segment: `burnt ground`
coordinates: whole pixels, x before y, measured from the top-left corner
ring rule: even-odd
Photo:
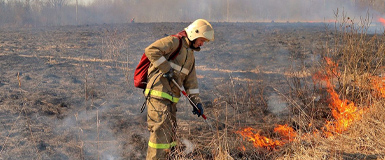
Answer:
[[[132,78],[134,69],[140,59],[145,47],[159,38],[179,32],[189,23],[144,23],[142,24],[113,24],[11,29],[7,28],[0,29],[0,159],[144,159],[146,152],[148,134],[146,127],[146,113],[139,113],[144,98],[140,89],[134,88]],[[278,89],[284,93],[288,90],[287,79],[292,75],[292,71],[319,61],[317,53],[327,37],[324,24],[319,23],[212,23],[215,30],[215,41],[205,45],[201,51],[196,53],[196,63],[199,77],[201,96],[206,105],[205,114],[209,117],[215,117],[222,121],[229,117],[227,122],[233,124],[231,129],[249,124],[253,125],[270,122],[275,119],[267,120],[263,114],[276,113],[282,111],[282,103],[277,93],[272,93]],[[194,134],[213,136],[201,119],[193,116],[189,105],[183,97],[178,109],[179,136],[190,140],[193,144],[198,144],[198,139],[194,139]],[[197,145],[196,150],[190,156],[202,154],[212,158],[211,151],[205,152]],[[229,104],[229,113],[224,116],[221,111],[227,109],[224,103]],[[253,102],[251,107],[243,104],[247,102]],[[227,126],[219,125],[217,129],[221,130]],[[231,154],[235,158],[240,155]],[[309,76],[305,73],[303,77]]]

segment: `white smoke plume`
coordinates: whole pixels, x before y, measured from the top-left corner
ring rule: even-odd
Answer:
[[[282,100],[280,96],[274,93],[273,93],[269,96],[268,101],[268,110],[272,113],[276,115],[281,115],[283,114],[288,113],[287,103],[283,100]]]
[[[189,153],[193,152],[194,148],[195,150],[195,145],[190,141],[188,139],[182,138],[181,141],[186,147],[184,151],[182,151],[186,154],[190,154]]]
[[[85,111],[86,110],[76,113],[72,116],[68,116],[64,119],[56,122],[56,126],[54,130],[57,134],[63,134],[69,137],[73,137],[72,143],[76,143],[84,153],[84,157],[90,156],[97,157],[102,160],[110,160],[117,159],[121,157],[121,151],[117,144],[119,143],[115,136],[113,132],[108,126],[108,122],[101,120],[103,115],[109,107],[104,106],[96,110]],[[84,125],[85,122],[88,125]]]
[[[213,22],[314,22],[328,22],[335,19],[334,13],[337,9],[343,10],[352,17],[358,18],[364,15],[369,9],[374,15],[374,17],[384,17],[385,2],[377,0],[373,1],[351,0],[209,0],[196,0],[192,1],[188,0],[164,0],[160,1],[156,0],[90,0],[86,1],[78,0],[78,6],[75,0],[49,1],[41,3],[45,1],[14,1],[2,2],[5,0],[0,0],[0,8],[7,8],[4,10],[0,10],[0,14],[5,18],[0,20],[0,25],[20,25],[34,25],[38,26],[53,25],[64,25],[114,23],[127,23],[134,19],[137,22],[190,22],[198,18],[203,18]],[[19,11],[25,9],[24,13]],[[18,6],[24,6],[19,9]],[[23,17],[18,19],[14,17]],[[61,2],[60,5],[55,3]]]

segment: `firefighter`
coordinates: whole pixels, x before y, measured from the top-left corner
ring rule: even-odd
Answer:
[[[147,123],[150,134],[147,153],[147,159],[167,159],[171,157],[171,152],[177,144],[175,134],[177,125],[176,120],[176,105],[181,97],[179,88],[170,81],[173,79],[177,82],[179,86],[183,86],[191,99],[196,105],[199,111],[193,107],[193,114],[196,114],[199,118],[203,113],[203,108],[199,94],[198,83],[196,74],[194,52],[199,51],[205,42],[214,41],[214,32],[213,28],[209,22],[203,19],[197,19],[186,28],[180,34],[184,35],[180,41],[179,38],[172,36],[165,37],[154,42],[145,49],[145,54],[151,63],[148,70],[148,82],[145,91],[145,96],[147,96]],[[179,42],[183,42],[179,53],[175,58],[168,61],[170,54],[177,50]]]

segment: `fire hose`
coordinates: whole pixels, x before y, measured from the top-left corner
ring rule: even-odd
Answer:
[[[203,113],[202,115],[201,112],[194,102],[191,99],[187,94],[183,88],[179,86],[175,80],[173,78],[172,81],[178,88],[182,93],[188,100],[193,107],[197,110],[198,110],[199,114],[201,114],[202,117],[204,120],[208,125],[213,132],[214,130],[214,129],[210,123],[209,123],[207,118]]]

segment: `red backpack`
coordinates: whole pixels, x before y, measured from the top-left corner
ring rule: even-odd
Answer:
[[[148,69],[151,63],[144,53],[143,53],[142,57],[140,61],[135,70],[134,77],[134,83],[135,87],[145,89],[147,84],[148,74]],[[182,45],[182,37],[188,36],[184,30],[177,34],[171,36],[179,38],[179,45],[177,49],[171,54],[168,60],[168,61],[175,58],[179,53]]]

